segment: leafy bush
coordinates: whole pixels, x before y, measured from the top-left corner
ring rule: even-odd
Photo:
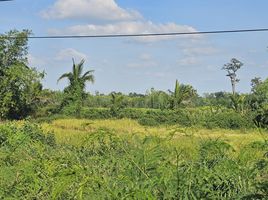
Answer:
[[[248,128],[253,127],[253,122],[240,115],[239,113],[233,112],[222,112],[224,113],[220,113],[213,115],[206,119],[205,126],[208,128],[215,128],[215,127],[227,129],[235,129]]]
[[[223,161],[224,159],[228,158],[229,153],[232,148],[229,144],[223,141],[219,140],[208,140],[201,143],[200,152],[200,159],[207,167],[211,167],[217,164],[217,162]]]
[[[81,115],[82,118],[93,119],[107,119],[112,118],[112,115],[109,109],[104,109],[98,108],[100,109],[88,108],[84,108],[83,110],[82,108]]]
[[[158,126],[159,124],[155,119],[147,117],[144,117],[138,120],[139,124],[146,126]]]
[[[144,117],[146,112],[149,109],[140,109],[124,108],[126,109],[121,109],[118,113],[118,115],[117,113],[118,118],[123,118],[136,119],[140,119]]]

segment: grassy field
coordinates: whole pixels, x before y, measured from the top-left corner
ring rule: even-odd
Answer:
[[[208,139],[219,139],[223,140],[227,142],[231,145],[237,150],[246,145],[253,142],[258,141],[263,141],[268,140],[268,135],[267,131],[254,129],[250,130],[238,130],[216,129],[209,129],[189,127],[171,126],[148,127],[140,125],[137,121],[128,119],[112,120],[97,120],[75,119],[60,119],[54,121],[50,123],[43,123],[42,126],[46,131],[51,131],[55,134],[56,138],[59,143],[70,144],[79,146],[83,140],[83,138],[90,134],[90,133],[100,129],[107,129],[112,132],[119,136],[123,136],[124,137],[128,136],[137,135],[141,137],[151,136],[155,136],[163,138],[173,137],[169,142],[173,145],[176,146],[185,146],[192,148],[196,146],[200,141]]]
[[[268,141],[268,133],[264,130],[256,129],[244,130],[212,129],[208,129],[192,127],[168,126],[149,127],[140,125],[137,121],[129,119],[99,120],[75,119],[59,119],[52,122],[42,124],[42,128],[48,132],[53,132],[58,143],[77,146],[78,147],[82,146],[84,142],[91,133],[95,133],[101,130],[107,131],[115,135],[124,140],[130,140],[136,136],[142,139],[152,136],[162,138],[170,148],[182,150],[186,152],[186,158],[190,160],[197,158],[200,150],[200,144],[210,140],[215,141],[215,140],[224,141],[232,147],[232,156],[236,157],[240,155],[249,144]],[[246,152],[248,157],[253,157],[256,159],[263,157],[263,151],[252,151],[250,152]]]
[[[135,121],[126,119],[118,120],[59,119],[48,123],[43,123],[38,125],[25,121],[4,124],[0,125],[0,199],[182,199],[229,199],[268,199],[268,136],[265,131],[257,130],[236,130],[187,128],[174,126],[144,127]]]

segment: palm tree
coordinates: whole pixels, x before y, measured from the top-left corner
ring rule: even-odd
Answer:
[[[171,95],[171,99],[170,106],[171,109],[175,109],[179,107],[183,102],[184,101],[188,100],[192,97],[196,95],[196,92],[191,85],[187,85],[181,84],[176,80],[174,92],[170,91],[169,91]]]
[[[85,89],[87,81],[88,82],[94,83],[95,78],[93,74],[94,70],[86,71],[83,75],[83,66],[85,61],[84,59],[79,62],[81,63],[75,64],[74,58],[73,60],[73,68],[72,72],[66,73],[65,73],[59,77],[58,82],[63,79],[67,78],[69,81],[69,86],[65,88],[64,92],[65,92],[66,95],[63,102],[62,107],[69,104],[70,103],[74,103],[76,110],[76,112],[79,116],[81,109],[83,100],[86,96]]]
[[[86,82],[89,82],[94,83],[95,79],[93,74],[94,70],[92,70],[85,72],[82,76],[83,71],[83,67],[85,60],[83,59],[77,64],[76,65],[73,58],[73,68],[72,72],[66,73],[60,76],[57,82],[58,82],[63,79],[66,78],[68,79],[70,83],[69,87],[72,88],[80,88],[81,92],[82,92],[85,90]]]

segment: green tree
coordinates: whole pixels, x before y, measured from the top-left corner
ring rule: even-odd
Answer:
[[[165,92],[164,91],[156,90],[153,88],[152,88],[146,92],[145,100],[146,106],[146,107],[150,108],[159,109],[163,109],[168,108],[169,95]]]
[[[22,30],[24,31],[20,32],[17,30],[14,30],[10,31],[5,34],[1,34],[0,37],[0,76],[4,74],[4,69],[9,67],[15,64],[22,63],[26,65],[27,64],[28,46],[27,47],[28,41],[28,37],[31,33],[31,31],[27,30]]]
[[[260,77],[256,77],[252,79],[251,82],[251,88],[252,86],[251,90],[253,93],[256,92],[257,87],[262,83],[262,81]]]
[[[110,109],[113,115],[116,116],[119,110],[120,111],[122,109],[126,107],[126,105],[124,103],[124,95],[123,97],[122,93],[119,93],[113,92],[109,95],[111,95],[111,107]]]
[[[231,103],[232,103],[231,108],[237,112],[243,115],[248,114],[248,113],[250,109],[249,110],[248,99],[248,95],[244,94],[238,94],[234,95],[230,95]]]
[[[42,89],[41,79],[44,77],[44,73],[40,73],[35,69],[27,66],[27,60],[28,48],[27,44],[30,31],[24,30],[21,32],[14,30],[0,36],[0,103],[0,119],[19,119],[23,118],[27,116],[35,111],[39,100],[39,94]]]
[[[252,92],[250,96],[249,103],[251,108],[256,114],[256,116],[255,121],[257,125],[267,127],[268,125],[268,79],[264,80],[266,81],[262,81],[259,79],[255,79],[253,82],[252,87]]]
[[[232,92],[234,96],[236,94],[236,90],[235,89],[236,83],[237,83],[241,80],[237,79],[237,75],[236,73],[243,65],[244,64],[235,58],[234,58],[232,59],[231,59],[230,63],[225,64],[222,69],[226,71],[227,71],[227,75],[226,76],[230,77],[232,88]]]
[[[190,103],[188,102],[192,99],[190,98],[197,96],[196,90],[194,90],[194,89],[191,85],[187,85],[181,84],[176,80],[174,92],[170,91],[169,91],[171,94],[170,103],[170,107],[171,109],[175,109],[179,108],[182,104],[183,103]]]
[[[76,64],[75,63],[73,58],[73,65],[72,72],[66,73],[65,73],[59,77],[58,82],[63,79],[67,78],[69,81],[69,86],[68,86],[63,90],[66,95],[63,107],[64,106],[71,104],[75,104],[75,111],[79,116],[81,109],[81,108],[83,101],[86,97],[85,89],[86,87],[86,83],[89,82],[94,83],[95,78],[93,74],[94,70],[86,71],[83,75],[83,68],[85,60],[81,60],[80,63]]]
[[[45,117],[49,116],[53,114],[56,114],[60,112],[61,104],[63,100],[64,96],[64,93],[61,91],[56,91],[48,89],[43,89],[39,96],[39,101],[38,106],[35,117]]]
[[[29,115],[29,114],[33,114],[36,109],[39,102],[39,95],[42,90],[42,86],[40,82],[44,75],[44,73],[40,73],[34,69],[29,68],[22,64],[17,64],[11,66],[4,71],[6,75],[2,79],[0,85],[0,118],[11,119],[21,119]]]
[[[205,93],[204,96],[201,100],[202,100],[202,102],[201,106],[205,106],[204,105],[208,106],[221,107],[221,106],[228,107],[232,107],[232,100],[230,99],[230,95],[233,95],[231,94],[226,92],[220,91],[221,92],[209,93]]]

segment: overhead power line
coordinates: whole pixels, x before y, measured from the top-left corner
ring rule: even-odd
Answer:
[[[86,38],[111,38],[130,37],[150,37],[169,36],[175,36],[192,35],[196,35],[215,34],[221,34],[240,33],[260,32],[268,32],[268,28],[265,28],[261,29],[242,29],[226,30],[206,31],[185,32],[179,32],[159,33],[150,33],[130,34],[110,34],[90,35],[67,35],[37,36],[28,36],[29,39],[67,39]],[[15,36],[5,36],[5,38],[18,38]]]
[[[34,39],[63,39],[82,38],[108,38],[127,37],[151,37],[166,36],[170,36],[189,35],[194,35],[213,34],[218,34],[237,33],[256,32],[268,32],[268,28],[264,28],[266,29],[250,29],[230,30],[226,30],[210,31],[206,31],[186,32],[180,32],[160,33],[151,33],[131,34],[109,34],[91,35],[65,35],[45,36],[29,36],[29,38]]]

